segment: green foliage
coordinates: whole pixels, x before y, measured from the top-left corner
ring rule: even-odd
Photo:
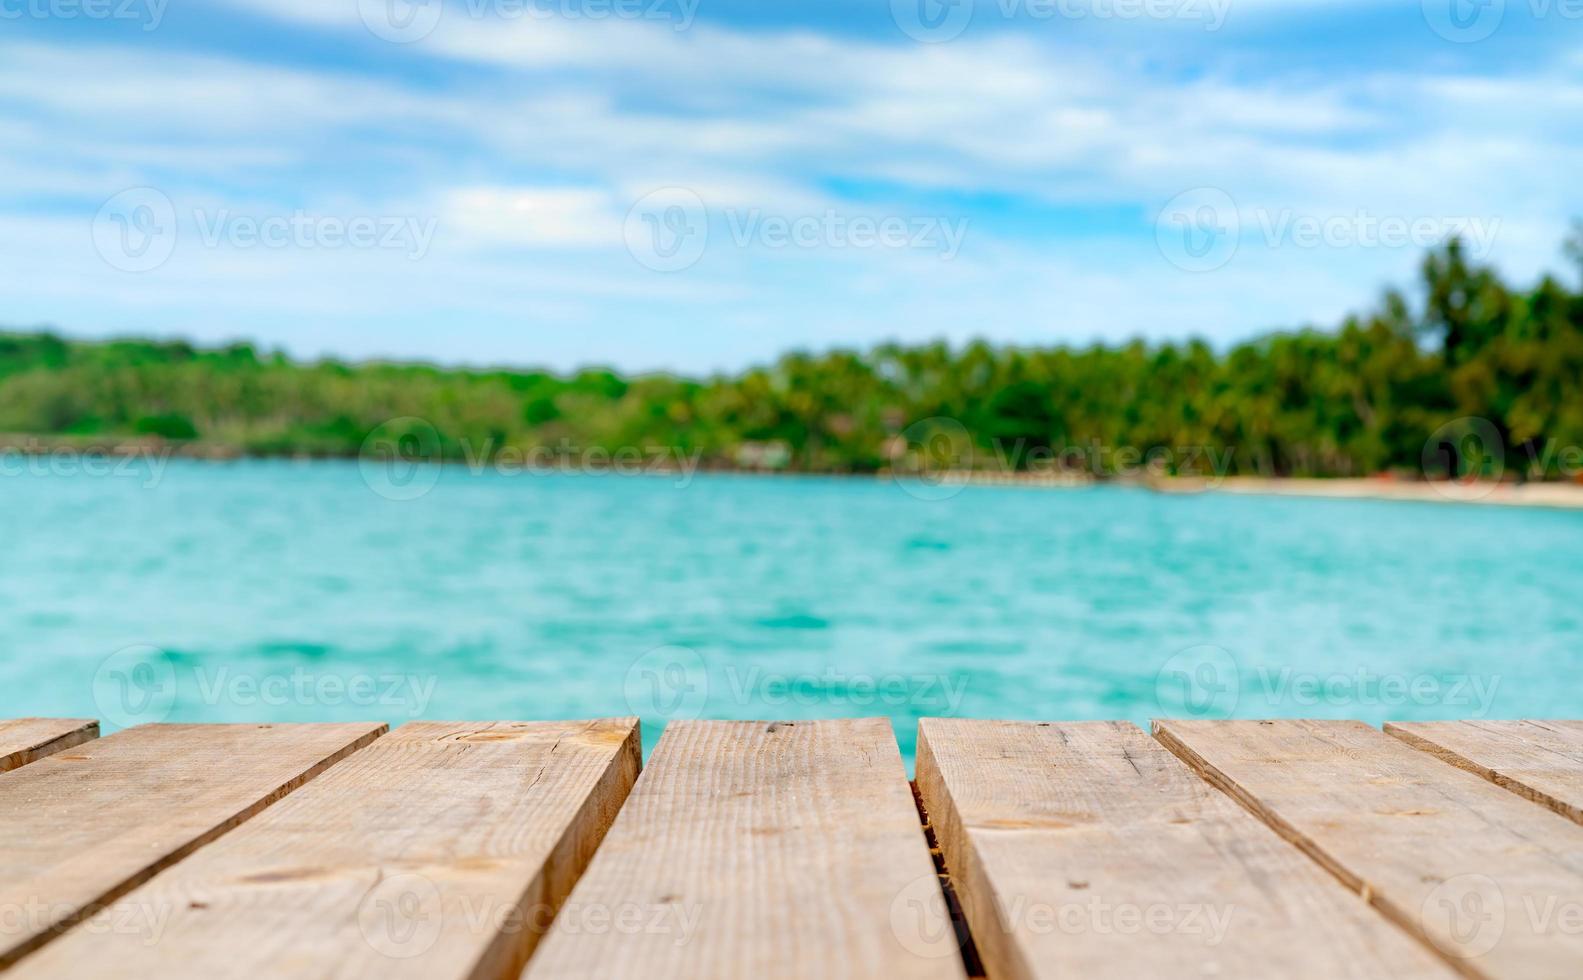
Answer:
[[[176,413],[166,413],[158,415],[145,416],[137,420],[134,426],[135,433],[159,436],[164,439],[181,440],[197,439],[198,433],[192,421],[187,416]]]
[[[1510,287],[1453,243],[1425,258],[1418,304],[1393,291],[1371,313],[1347,319],[1337,330],[1275,333],[1218,353],[1201,342],[1031,349],[936,343],[785,355],[773,364],[704,380],[659,376],[623,377],[601,368],[561,377],[545,371],[462,371],[423,365],[300,363],[242,344],[206,351],[181,342],[73,342],[48,334],[0,335],[0,432],[46,435],[151,435],[267,454],[354,455],[370,437],[423,421],[449,458],[489,456],[505,450],[620,448],[698,454],[716,466],[788,458],[790,468],[826,472],[871,472],[919,455],[919,431],[950,459],[1025,467],[1079,452],[1113,470],[1117,451],[1212,449],[1235,472],[1289,475],[1357,475],[1425,467],[1426,444],[1461,447],[1473,435],[1486,438],[1448,464],[1500,469],[1530,477],[1554,477],[1564,472],[1562,448],[1583,446],[1583,294],[1549,276],[1527,291]],[[1172,469],[1202,472],[1207,464],[1177,455]],[[1583,269],[1582,230],[1572,249]],[[1456,420],[1486,419],[1471,429]]]

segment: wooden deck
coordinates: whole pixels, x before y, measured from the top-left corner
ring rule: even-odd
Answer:
[[[101,737],[91,720],[0,720],[0,974],[12,978],[410,977],[415,978],[1056,978],[1583,978],[1583,722],[1400,723],[1380,730],[1344,721],[1162,721],[1151,735],[1129,724],[924,720],[919,731],[916,786],[911,788],[888,721],[673,722],[643,768],[636,720],[474,723],[144,726]]]

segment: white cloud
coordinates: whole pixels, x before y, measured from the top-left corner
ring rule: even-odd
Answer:
[[[387,318],[413,348],[380,347],[350,326],[347,353],[420,353],[422,317],[475,328],[523,351],[573,323],[590,360],[719,367],[721,355],[828,341],[982,333],[1023,341],[1203,331],[1222,338],[1338,314],[1412,271],[1417,251],[1247,249],[1219,273],[1188,278],[1157,255],[1146,216],[1176,193],[1195,186],[1224,187],[1251,221],[1256,213],[1499,218],[1496,257],[1523,276],[1551,262],[1569,216],[1583,210],[1583,141],[1574,125],[1583,96],[1573,65],[1534,64],[1519,75],[1419,75],[1391,70],[1313,79],[1209,72],[1185,81],[1106,53],[993,34],[933,47],[699,26],[683,35],[657,23],[476,22],[450,14],[430,38],[391,56],[429,64],[451,59],[472,64],[420,86],[386,75],[294,68],[166,50],[8,43],[0,48],[0,202],[35,195],[105,196],[138,183],[162,187],[184,209],[416,216],[437,221],[434,248],[418,270],[384,254],[190,250],[141,281],[98,267],[85,274],[88,219],[10,215],[3,231],[29,246],[8,263],[16,315],[122,329],[159,322],[200,333],[207,319],[313,342],[305,324]],[[663,186],[689,186],[713,208],[796,216],[941,210],[932,200],[1007,200],[999,208],[959,205],[974,219],[963,255],[951,262],[905,251],[729,249],[717,241],[694,270],[668,277],[645,271],[623,250],[622,220],[634,199]],[[328,31],[365,31],[351,2],[232,0]],[[1060,217],[1007,221],[1007,211],[1060,214],[1065,207],[1136,209],[1136,229],[1063,227]],[[692,340],[652,341],[684,324]]]
[[[622,218],[619,201],[608,190],[584,188],[538,188],[472,187],[449,190],[442,195],[441,215],[448,232],[468,236],[480,243],[545,247],[578,247],[620,244]]]

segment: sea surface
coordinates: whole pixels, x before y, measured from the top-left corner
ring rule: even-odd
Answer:
[[[354,463],[139,461],[85,473],[68,465],[28,466],[11,457],[0,478],[0,716],[99,716],[109,729],[146,721],[464,720],[641,715],[650,748],[667,719],[889,716],[909,757],[920,716],[1147,720],[1155,716],[1352,717],[1366,720],[1583,715],[1583,512],[1392,502],[1151,493],[1146,490],[918,487],[884,479],[474,472],[460,465],[391,475]]]

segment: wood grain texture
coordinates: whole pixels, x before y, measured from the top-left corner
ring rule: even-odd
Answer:
[[[1157,721],[1157,737],[1204,776],[1228,792],[1396,922],[1440,951],[1445,960],[1468,976],[1498,978],[1576,978],[1583,966],[1583,828],[1356,721],[1294,721],[1254,722]]]
[[[1485,721],[1471,721],[1386,724],[1385,731],[1408,744],[1484,778],[1579,823],[1583,823],[1583,721]]]
[[[605,842],[524,974],[533,980],[576,978],[722,980],[796,978],[958,978],[964,973],[953,934],[919,930],[913,917],[945,923],[943,898],[891,727],[885,719],[804,722],[671,722]]]
[[[1230,799],[1209,785],[1136,726],[1120,722],[1048,724],[925,718],[920,725],[916,780],[986,970],[995,978],[1092,978],[1184,977],[1251,978],[1454,978],[1447,966]]]
[[[0,777],[0,911],[0,967],[32,951],[82,918],[233,827],[385,731],[381,724],[250,725],[151,725],[134,727],[63,751]]]
[[[99,736],[99,723],[90,719],[57,719],[27,718],[12,720],[0,720],[0,773],[10,771]]]
[[[636,719],[577,722],[415,723],[398,728],[231,833],[122,898],[116,905],[20,963],[8,980],[76,976],[114,980],[300,977],[437,978],[514,978],[605,832],[639,772],[641,752]],[[147,931],[116,930],[117,918],[149,924]]]

